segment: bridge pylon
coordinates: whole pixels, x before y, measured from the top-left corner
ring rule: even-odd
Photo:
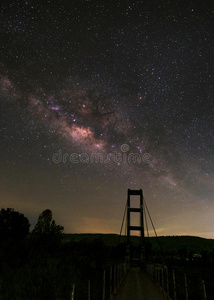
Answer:
[[[127,258],[131,266],[139,266],[144,267],[145,265],[145,249],[144,228],[143,207],[143,193],[142,189],[138,190],[132,190],[128,189],[127,208],[127,244],[126,248]],[[134,245],[133,244],[131,240],[131,231],[139,231],[140,233],[139,244],[138,246]],[[136,213],[140,214],[139,226],[132,226],[131,223],[131,213]],[[131,204],[131,196],[137,196],[135,195],[139,196],[139,207],[132,207]]]

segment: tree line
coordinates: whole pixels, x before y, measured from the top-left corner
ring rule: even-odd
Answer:
[[[76,284],[75,293],[75,300],[84,299],[88,280],[92,279],[91,284],[97,287],[93,289],[96,295],[92,295],[92,299],[99,299],[100,297],[102,282],[97,286],[102,277],[103,268],[107,265],[111,265],[115,261],[122,260],[121,256],[122,252],[115,247],[106,246],[102,239],[97,238],[90,242],[85,240],[77,241],[65,241],[63,238],[63,226],[56,224],[50,209],[44,210],[39,216],[37,222],[32,231],[30,231],[30,224],[28,219],[21,213],[10,208],[0,210],[0,300],[7,300],[16,299],[18,300],[41,299],[58,300],[69,299],[71,290],[72,283]]]

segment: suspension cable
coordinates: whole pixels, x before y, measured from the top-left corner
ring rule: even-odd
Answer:
[[[150,214],[146,203],[145,198],[144,199],[145,207],[149,217],[151,223],[156,237],[160,248],[161,252],[164,262],[165,262],[165,258],[164,254],[163,249],[159,240],[157,233],[155,229],[155,227]]]
[[[149,236],[148,225],[146,213],[145,209],[143,209],[144,216],[146,227],[147,233],[148,238]],[[143,202],[144,204],[144,201]]]
[[[124,235],[127,236],[127,218],[126,216],[125,218],[125,226]],[[126,209],[125,207],[126,212],[125,215],[127,216],[127,202],[126,205]]]

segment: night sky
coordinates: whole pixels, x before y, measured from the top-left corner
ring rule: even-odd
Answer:
[[[0,134],[1,138],[0,161],[0,206],[4,208],[11,207],[28,217],[33,227],[40,213],[47,208],[51,209],[56,222],[65,227],[65,232],[119,233],[128,189],[143,189],[146,201],[159,235],[195,235],[214,239],[214,141],[213,137],[214,91],[214,1],[93,1],[61,1],[1,1],[0,78]]]

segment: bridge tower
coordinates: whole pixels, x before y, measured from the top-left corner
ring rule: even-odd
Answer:
[[[145,249],[144,232],[144,228],[143,207],[143,193],[142,189],[138,190],[132,190],[128,189],[127,208],[127,258],[132,266],[139,266],[143,267],[145,264]],[[137,246],[132,245],[131,236],[131,231],[138,231],[140,232],[139,245]],[[131,213],[136,213],[140,214],[139,226],[132,226],[131,223]],[[132,207],[131,204],[131,196],[137,196],[135,195],[139,196],[139,207]]]

